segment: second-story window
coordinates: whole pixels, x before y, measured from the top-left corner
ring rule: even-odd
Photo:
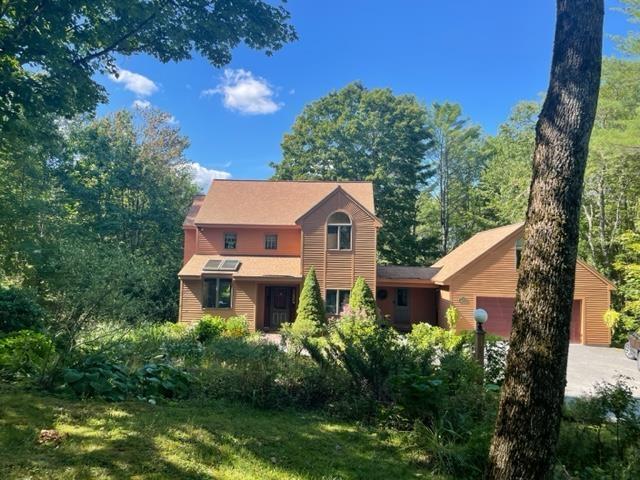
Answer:
[[[327,248],[330,250],[351,250],[352,225],[350,217],[346,213],[340,212],[336,212],[329,216],[327,224]]]
[[[266,234],[265,237],[265,249],[275,250],[277,249],[278,237],[276,234]]]
[[[237,239],[237,234],[234,232],[227,232],[225,233],[224,234],[224,249],[236,249]]]

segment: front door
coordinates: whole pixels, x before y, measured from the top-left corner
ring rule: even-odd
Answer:
[[[410,322],[410,303],[409,288],[397,288],[396,291],[395,312],[394,319],[394,323],[400,326],[408,326]]]
[[[268,317],[268,328],[272,330],[278,330],[282,324],[291,321],[294,303],[294,287],[282,287],[274,286],[272,287],[268,287],[268,309],[267,313]]]

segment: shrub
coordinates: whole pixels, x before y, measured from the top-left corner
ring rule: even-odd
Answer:
[[[295,406],[307,408],[325,406],[330,400],[340,397],[335,392],[344,386],[344,380],[321,371],[313,361],[305,356],[293,355],[280,350],[277,345],[260,340],[227,338],[221,337],[207,344],[202,364],[192,372],[198,376],[203,395],[212,398],[223,398],[236,401],[244,401],[254,406],[264,408],[280,408]]]
[[[78,396],[83,398],[96,397],[111,401],[123,401],[132,396],[147,401],[154,402],[161,398],[186,398],[191,390],[192,378],[187,373],[169,364],[150,362],[131,373],[124,365],[114,362],[101,353],[87,356],[81,359],[72,367],[64,370],[60,387],[69,389]]]
[[[160,398],[179,399],[185,398],[190,394],[193,381],[191,375],[169,364],[159,363],[148,363],[136,371],[133,377],[137,398],[154,403]]]
[[[83,358],[72,367],[64,369],[61,388],[68,388],[79,397],[98,397],[112,401],[124,401],[135,389],[135,384],[130,377],[128,372],[123,366],[111,361],[103,355],[90,355]]]
[[[162,358],[165,362],[190,363],[196,362],[202,353],[202,345],[198,342],[194,329],[190,329],[186,325],[169,322],[159,324],[150,324],[146,323],[133,328],[127,325],[110,323],[101,324],[80,338],[84,354],[103,354],[116,363],[121,363],[132,369],[138,368],[153,359]]]
[[[315,268],[312,266],[307,274],[300,294],[295,321],[292,323],[286,323],[281,326],[282,339],[284,344],[288,345],[291,350],[299,353],[303,348],[303,344],[312,338],[320,336],[324,330],[323,326],[326,320],[324,304],[315,272]]]
[[[12,286],[0,286],[0,332],[9,332],[28,329],[34,330],[38,330],[42,327],[42,323],[44,316],[44,311],[37,302],[34,295],[29,291],[25,289]]]
[[[238,316],[234,316],[230,317],[224,321],[224,329],[223,334],[225,337],[236,338],[240,338],[248,335],[249,333],[248,325],[246,317],[243,315]]]
[[[375,318],[377,315],[377,307],[375,299],[371,290],[363,277],[358,277],[356,280],[351,292],[349,299],[349,306],[352,311],[362,311],[365,316],[371,318]]]
[[[636,478],[632,473],[640,473],[640,461],[638,457],[638,448],[640,444],[640,422],[639,411],[640,403],[635,399],[629,386],[625,383],[623,378],[619,378],[615,383],[598,383],[591,394],[574,400],[565,406],[558,448],[558,457],[563,469],[573,472],[580,478]],[[610,476],[610,472],[619,472],[619,476]]]
[[[361,391],[378,401],[390,400],[390,381],[393,376],[399,374],[408,362],[408,349],[395,330],[387,326],[383,326],[375,320],[358,312],[347,312],[331,325],[329,335],[325,346],[316,350],[309,348],[309,352],[316,361],[322,366],[328,362],[334,367],[340,368],[349,375],[356,390]]]
[[[452,305],[450,305],[445,312],[445,316],[449,330],[455,331],[456,329],[457,323],[459,319],[459,311]]]
[[[407,336],[408,341],[411,346],[418,349],[431,349],[440,354],[461,348],[465,342],[465,337],[450,330],[446,330],[436,326],[432,326],[426,323],[413,324],[411,332]]]
[[[30,377],[43,374],[50,363],[55,352],[55,348],[51,339],[43,334],[29,330],[24,330],[11,333],[4,337],[0,338],[0,371],[5,378],[14,379],[22,377]]]
[[[198,340],[204,343],[209,341],[214,338],[219,337],[225,329],[225,322],[223,318],[219,316],[214,316],[207,314],[202,317],[195,327],[195,333]]]

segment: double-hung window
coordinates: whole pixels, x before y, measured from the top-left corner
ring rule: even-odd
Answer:
[[[326,289],[326,313],[329,315],[338,315],[344,308],[349,302],[350,290],[332,289]]]
[[[265,237],[265,249],[272,250],[276,250],[277,248],[278,237],[277,234],[266,234]]]
[[[236,249],[237,241],[237,236],[235,232],[227,232],[225,233],[224,234],[224,249]]]
[[[346,213],[340,212],[336,212],[329,216],[327,224],[327,248],[330,250],[351,250],[352,246],[352,225],[350,217]]]
[[[232,280],[229,278],[208,278],[204,280],[204,291],[203,306],[206,308],[211,308],[220,309],[231,308],[232,304]]]

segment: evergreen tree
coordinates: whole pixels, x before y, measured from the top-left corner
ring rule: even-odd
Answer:
[[[357,312],[363,311],[368,318],[375,318],[377,314],[377,306],[372,291],[363,277],[358,277],[351,292],[349,300],[349,306],[352,311]]]
[[[295,336],[302,337],[315,336],[319,334],[326,319],[324,304],[314,268],[312,265],[308,273],[307,273],[299,299],[296,317],[292,327],[292,331]]]

